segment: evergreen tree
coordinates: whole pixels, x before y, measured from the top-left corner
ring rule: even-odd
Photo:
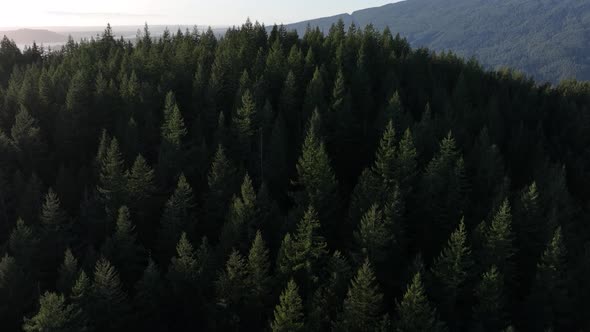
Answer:
[[[500,207],[489,224],[484,230],[482,263],[484,267],[495,265],[502,274],[509,277],[511,270],[511,260],[516,251],[513,244],[512,221],[511,209],[508,200],[505,200]]]
[[[302,301],[298,293],[298,288],[295,282],[290,280],[280,297],[280,303],[275,307],[274,314],[274,319],[271,324],[271,330],[274,332],[295,332],[304,331],[304,325],[305,327]]]
[[[384,184],[389,187],[392,186],[396,179],[395,175],[396,169],[396,158],[397,150],[396,152],[395,130],[393,126],[393,122],[390,121],[387,125],[376,154],[376,158],[374,168],[375,173],[379,175]]]
[[[96,263],[94,274],[94,279],[91,287],[92,311],[92,316],[95,322],[97,330],[109,330],[116,331],[123,330],[127,318],[129,307],[128,299],[126,293],[122,290],[122,285],[117,272],[108,260],[101,258]]]
[[[108,238],[104,244],[103,253],[112,260],[113,264],[120,270],[122,279],[125,284],[130,285],[138,278],[141,273],[143,250],[142,246],[137,241],[136,235],[134,234],[135,228],[131,221],[129,209],[125,206],[119,209],[115,232],[112,237]]]
[[[252,303],[263,303],[268,299],[266,298],[270,292],[270,283],[271,279],[270,274],[270,270],[269,251],[266,247],[260,231],[257,231],[256,235],[252,243],[247,260],[247,269],[248,271],[247,282],[251,295]]]
[[[165,184],[169,184],[172,178],[179,173],[184,162],[183,142],[188,132],[185,126],[184,120],[178,106],[174,105],[171,113],[167,116],[161,130],[161,142],[159,151],[158,168],[160,172],[162,182]]]
[[[481,280],[475,289],[475,294],[477,302],[473,310],[475,329],[483,331],[491,331],[500,330],[506,327],[507,323],[504,308],[504,278],[493,265],[488,271],[484,273]]]
[[[543,254],[537,266],[537,271],[528,307],[531,313],[530,328],[537,329],[571,330],[571,313],[572,307],[571,298],[568,288],[569,279],[567,261],[568,257],[562,234],[561,228],[558,227]]]
[[[336,330],[349,331],[375,331],[379,322],[383,295],[382,295],[379,290],[368,258],[358,271],[356,277],[353,279],[343,306],[343,311],[339,322],[337,323]]]
[[[464,222],[462,219],[457,230],[451,234],[447,244],[439,256],[435,261],[432,269],[432,273],[435,279],[434,283],[436,287],[433,292],[436,296],[437,301],[442,314],[446,317],[452,317],[455,313],[456,307],[461,301],[463,290],[469,278],[474,263],[471,256],[471,251],[467,241],[467,236]],[[454,322],[452,325],[456,326]]]
[[[25,318],[25,322],[22,329],[27,332],[54,332],[79,331],[75,325],[75,318],[76,312],[74,306],[71,304],[67,304],[64,296],[54,293],[46,292],[39,300],[39,310],[36,315],[29,319]]]
[[[193,215],[194,199],[192,189],[183,174],[179,178],[176,190],[166,203],[161,221],[158,243],[159,243],[159,251],[162,262],[166,262],[172,255],[174,251],[174,247],[178,241],[182,232],[189,226]]]
[[[230,255],[224,270],[220,273],[216,283],[217,295],[218,303],[221,307],[226,321],[220,325],[223,325],[237,328],[240,323],[240,317],[243,309],[247,284],[247,266],[245,260],[235,249]]]
[[[69,294],[76,281],[78,277],[78,260],[74,256],[71,250],[68,248],[65,252],[63,262],[59,270],[57,284],[57,290],[63,294]]]
[[[26,225],[22,219],[18,219],[15,227],[10,234],[8,242],[8,248],[13,257],[19,262],[19,264],[32,272],[35,270],[35,262],[34,260],[36,252],[38,249],[38,240],[30,227]]]
[[[319,270],[326,257],[327,251],[327,246],[323,237],[317,233],[319,233],[320,224],[314,208],[310,206],[302,219],[299,223],[296,231],[292,237],[289,233],[284,238],[279,252],[278,261],[278,270],[285,276],[297,276],[299,280],[304,280],[306,287],[318,282],[319,274]]]
[[[337,193],[338,185],[337,181],[330,165],[330,161],[323,143],[318,135],[318,129],[311,120],[307,136],[303,144],[302,153],[296,165],[297,173],[297,180],[294,184],[302,190],[295,193],[295,198],[298,208],[302,210],[311,205],[318,211],[319,218],[321,219],[325,230],[331,230],[330,234],[333,234],[337,226],[336,214],[338,201]]]
[[[187,238],[186,233],[182,233],[177,245],[176,248],[177,255],[172,258],[168,271],[168,278],[174,291],[178,294],[181,294],[196,287],[196,283],[198,276],[200,262],[198,261],[196,252]]]
[[[436,309],[433,309],[426,296],[425,290],[421,278],[421,274],[417,273],[413,278],[404,295],[401,301],[397,303],[398,318],[396,330],[401,332],[434,331],[444,331],[444,325],[437,319]]]
[[[241,98],[241,107],[238,108],[233,120],[232,124],[237,146],[237,159],[243,161],[248,161],[251,155],[253,141],[252,140],[258,129],[256,107],[253,97],[249,90],[246,90]],[[246,162],[246,167],[252,167],[251,162],[253,161]]]
[[[234,247],[245,250],[253,238],[258,225],[254,225],[258,215],[256,203],[256,195],[250,177],[246,174],[240,190],[241,193],[240,197],[234,197],[233,201],[229,208],[228,217],[221,234],[221,245],[224,252],[228,252],[230,248]]]
[[[392,226],[388,224],[388,220],[384,216],[378,205],[374,204],[366,213],[362,218],[359,224],[358,229],[354,234],[355,241],[359,252],[359,256],[367,256],[370,260],[380,264],[386,260],[392,248],[394,237]]]
[[[222,224],[223,219],[226,215],[226,211],[237,184],[237,171],[227,157],[224,148],[220,145],[215,153],[211,167],[207,179],[209,190],[206,201],[206,210],[208,214],[207,223],[205,229],[207,235],[214,236]]]
[[[114,138],[113,138],[101,162],[101,168],[100,172],[98,190],[101,194],[104,201],[107,212],[113,220],[116,218],[116,213],[118,209],[126,200],[126,194],[127,180],[124,167],[124,160],[119,147],[118,141]]]

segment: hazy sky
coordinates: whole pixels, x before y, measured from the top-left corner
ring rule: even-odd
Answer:
[[[0,15],[0,27],[67,26],[102,26],[109,22],[113,25],[140,25],[147,21],[150,24],[230,25],[243,23],[248,16],[254,21],[258,20],[267,24],[278,23],[289,23],[302,20],[348,12],[369,7],[379,6],[400,0],[90,0],[2,0]]]

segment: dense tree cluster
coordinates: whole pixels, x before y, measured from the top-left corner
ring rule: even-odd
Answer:
[[[34,48],[22,52],[6,38],[0,45],[0,244],[0,328],[4,331],[183,331],[206,330],[237,331],[578,331],[590,329],[590,229],[588,225],[590,189],[590,83],[566,82],[558,86],[539,85],[511,71],[490,72],[450,54],[410,48],[406,40],[390,33],[335,24],[326,35],[311,27],[302,37],[277,25],[271,29],[248,22],[217,39],[211,31],[180,31],[152,39],[147,26],[134,43],[114,38],[110,27],[94,40],[69,43],[60,50],[46,53]]]

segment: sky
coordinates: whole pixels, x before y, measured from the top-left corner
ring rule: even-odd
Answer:
[[[2,6],[0,13],[0,27],[39,27],[62,26],[103,26],[107,23],[114,25],[142,25],[146,22],[151,25],[227,25],[242,24],[248,16],[254,21],[258,20],[268,25],[276,23],[291,23],[303,20],[351,12],[355,10],[383,5],[400,0],[232,0],[73,0],[1,0]]]

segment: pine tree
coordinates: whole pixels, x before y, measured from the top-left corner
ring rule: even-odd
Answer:
[[[568,259],[567,252],[562,235],[561,227],[558,227],[543,254],[540,261],[537,266],[537,271],[528,305],[531,315],[530,328],[539,329],[572,330],[571,313],[572,307],[571,298],[568,288],[569,279],[568,274]]]
[[[92,309],[93,309],[92,316],[95,320],[97,330],[105,330],[105,329],[117,331],[123,329],[128,313],[129,307],[127,295],[122,289],[122,285],[117,272],[108,260],[101,258],[96,263],[94,274],[94,279],[91,287]]]
[[[414,145],[412,134],[410,129],[406,129],[399,143],[397,154],[395,169],[395,178],[396,178],[403,196],[406,197],[412,192],[412,186],[414,183],[415,178],[418,172],[417,157],[417,151]]]
[[[222,224],[224,218],[232,196],[238,183],[237,176],[237,171],[227,157],[224,148],[220,145],[215,154],[213,160],[207,179],[209,190],[205,204],[208,215],[207,222],[205,229],[207,237],[216,235],[218,230]]]
[[[40,262],[39,270],[43,280],[49,284],[54,285],[55,275],[61,261],[62,256],[70,241],[70,232],[71,228],[64,211],[62,210],[60,201],[54,191],[50,188],[45,198],[40,217],[43,235],[42,235],[40,245]]]
[[[161,132],[161,142],[159,151],[158,168],[163,183],[168,184],[170,183],[171,179],[179,173],[184,162],[183,142],[188,132],[185,127],[184,120],[178,106],[175,105],[162,127]]]
[[[270,292],[270,283],[271,279],[270,274],[270,270],[269,251],[266,247],[260,231],[257,231],[256,235],[252,243],[247,260],[247,267],[248,271],[247,282],[253,303],[263,303],[267,300],[266,298]]]
[[[491,222],[484,231],[483,248],[483,253],[482,262],[484,267],[495,265],[501,273],[508,277],[511,271],[511,259],[515,253],[515,249],[513,244],[512,221],[511,209],[508,200],[505,200],[496,213]]]
[[[392,120],[390,121],[386,127],[382,137],[377,151],[375,160],[374,171],[381,179],[387,187],[391,187],[394,183],[396,179],[396,156],[397,152],[396,145],[396,135]]]
[[[446,246],[435,261],[432,269],[432,273],[435,279],[434,282],[437,285],[434,292],[442,314],[446,317],[451,318],[455,313],[457,304],[461,298],[465,284],[468,280],[473,266],[473,261],[471,255],[471,251],[467,242],[467,236],[465,228],[464,220],[461,220],[458,229],[452,233]],[[454,322],[452,325],[457,326]]]
[[[32,272],[36,270],[34,258],[37,250],[38,250],[38,240],[33,232],[32,228],[25,224],[24,220],[18,219],[15,227],[10,234],[8,241],[8,245],[9,251],[12,255],[19,263],[19,264]]]
[[[116,230],[112,237],[108,238],[104,245],[103,252],[105,256],[111,259],[113,263],[121,272],[121,276],[123,281],[126,285],[130,285],[138,278],[141,273],[142,259],[144,249],[138,242],[135,233],[135,227],[132,223],[129,209],[125,205],[119,209],[116,225]]]
[[[287,234],[284,239],[279,252],[278,263],[279,271],[285,276],[289,277],[295,275],[299,277],[297,279],[305,281],[305,286],[317,283],[319,275],[319,270],[326,257],[327,251],[327,246],[323,237],[317,233],[319,233],[320,224],[314,208],[310,206],[302,219],[299,223],[296,231],[293,236]]]
[[[338,199],[337,194],[338,184],[331,166],[325,147],[317,133],[318,129],[314,126],[314,122],[310,121],[310,125],[307,136],[303,144],[302,153],[296,166],[297,174],[297,180],[294,184],[302,189],[295,193],[295,198],[298,208],[302,211],[310,205],[317,209],[319,217],[322,221],[325,230],[329,230],[332,235],[337,228],[335,215],[337,210]]]
[[[398,318],[396,330],[400,332],[437,331],[444,331],[444,325],[437,319],[436,309],[433,309],[426,296],[420,273],[417,273],[413,278],[404,295],[402,301],[397,303]]]
[[[75,318],[76,312],[74,306],[71,304],[67,304],[64,296],[55,293],[45,292],[39,300],[39,310],[36,315],[29,319],[25,317],[25,322],[22,329],[27,332],[48,332],[59,331],[63,332],[72,331],[78,331],[75,325]]]
[[[238,160],[244,161],[248,161],[251,155],[252,147],[252,139],[256,133],[258,126],[257,122],[256,105],[250,90],[246,90],[241,98],[241,107],[238,108],[233,120],[232,125],[236,141],[235,142],[237,146],[237,153]],[[246,163],[246,166],[250,167],[253,165]]]
[[[101,194],[104,200],[106,209],[110,217],[114,220],[117,211],[120,206],[122,206],[126,199],[125,192],[126,194],[127,180],[124,167],[124,160],[119,147],[118,141],[113,137],[105,155],[101,162],[101,168],[100,172],[98,190]]]
[[[91,326],[91,316],[92,310],[91,305],[93,304],[92,293],[92,288],[91,281],[82,269],[71,290],[70,300],[75,307],[77,315],[76,320],[76,325],[83,331],[87,326]]]
[[[78,260],[74,256],[71,250],[68,248],[65,252],[63,262],[59,269],[57,284],[57,289],[60,293],[65,294],[69,294],[76,281],[78,277]]]
[[[336,326],[336,330],[347,331],[375,331],[379,322],[380,315],[383,296],[380,292],[370,263],[367,258],[364,263],[360,268],[351,284],[343,306],[343,311],[340,319]]]
[[[154,172],[147,163],[145,159],[140,155],[138,155],[128,174],[128,179],[126,192],[129,199],[129,206],[137,218],[138,231],[140,234],[145,236],[150,230],[148,221],[151,221],[151,216],[155,213],[152,204],[152,198],[156,192],[156,188],[154,180]]]
[[[182,232],[186,230],[193,217],[194,198],[192,189],[183,174],[179,178],[176,190],[166,203],[161,221],[158,243],[159,243],[159,251],[162,262],[167,262],[174,252],[174,248]]]
[[[271,330],[274,332],[297,332],[304,331],[304,318],[302,301],[298,293],[298,288],[294,280],[290,280],[280,297],[280,303],[275,307],[274,314],[274,319],[271,325]]]
[[[373,172],[371,168],[366,168],[361,174],[355,187],[351,195],[351,199],[349,211],[349,221],[352,223],[356,223],[362,218],[364,213],[370,209],[375,202],[376,197],[382,197],[384,192],[382,182],[377,175]]]
[[[221,324],[236,328],[240,325],[240,319],[243,309],[247,284],[247,266],[245,260],[235,249],[230,255],[224,269],[219,275],[216,281],[217,297],[218,303],[223,309],[223,316],[226,321]]]
[[[252,182],[248,174],[246,174],[240,190],[241,195],[238,197],[234,197],[233,201],[229,208],[228,216],[221,235],[221,245],[225,252],[234,247],[245,250],[253,238],[258,225],[254,224],[257,218],[258,213],[256,203],[256,194],[254,190]]]
[[[175,294],[181,294],[196,287],[196,283],[198,276],[200,262],[198,261],[196,252],[187,238],[186,233],[182,233],[179,241],[176,247],[176,256],[172,258],[168,271],[168,278]]]
[[[473,310],[473,314],[474,328],[479,331],[496,331],[506,327],[507,323],[506,316],[504,309],[504,277],[498,271],[496,267],[492,266],[488,271],[484,273],[481,280],[475,289],[475,294],[477,302]]]
[[[362,218],[354,235],[355,240],[359,256],[367,256],[371,261],[379,263],[384,262],[388,257],[393,245],[394,237],[392,225],[389,225],[378,205],[374,204],[365,214]]]

